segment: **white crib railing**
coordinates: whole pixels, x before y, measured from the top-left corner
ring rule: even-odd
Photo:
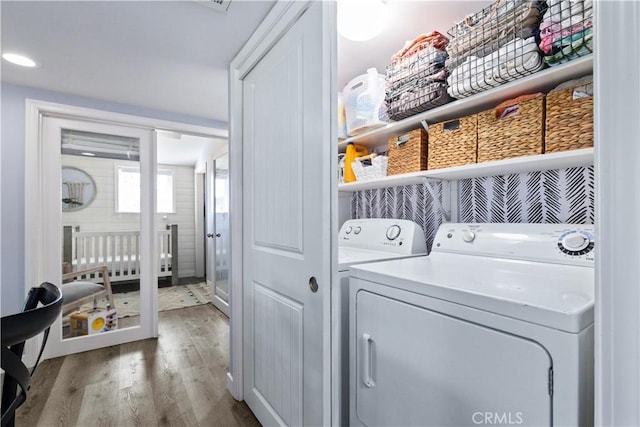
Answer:
[[[71,226],[64,226],[63,231],[64,240],[63,249],[63,261],[70,264],[72,272],[103,265],[108,267],[110,280],[113,282],[140,279],[140,236],[139,231],[73,231]],[[172,284],[177,284],[178,275],[177,238],[177,225],[171,225],[165,230],[158,231],[158,251],[156,255],[158,259],[158,277],[172,276]],[[80,279],[93,279],[93,277],[83,277]]]

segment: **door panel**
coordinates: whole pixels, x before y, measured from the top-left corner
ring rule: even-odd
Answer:
[[[298,427],[303,424],[301,406],[294,404],[302,393],[303,343],[303,307],[296,302],[254,281],[255,349],[255,389],[272,407],[281,419],[279,423]]]
[[[551,425],[551,397],[549,393],[549,370],[552,365],[548,352],[538,343],[392,299],[365,291],[357,293],[355,334],[350,336],[351,350],[355,349],[356,396],[351,396],[356,405],[356,413],[351,425],[439,425],[470,426],[480,424],[514,424],[532,426]]]
[[[46,357],[55,357],[151,337],[155,334],[157,318],[154,314],[157,292],[157,257],[139,256],[146,253],[157,253],[158,243],[154,211],[156,200],[154,192],[156,176],[154,137],[152,130],[71,119],[44,117],[42,131],[44,156],[48,160],[42,172],[46,183],[46,198],[44,204],[51,226],[43,229],[47,242],[55,242],[45,248],[52,265],[47,266],[47,275],[53,283],[61,283],[62,272],[72,272],[65,276],[68,280],[88,281],[104,285],[103,271],[108,271],[113,298],[99,294],[95,300],[99,311],[93,311],[93,294],[84,299],[72,299],[74,284],[62,283],[65,316],[52,327],[49,341],[45,351]],[[112,313],[106,313],[107,304],[117,312],[117,324]],[[75,272],[88,270],[90,274],[71,277]],[[92,186],[95,198],[86,190]],[[119,298],[124,290],[129,291],[124,298]]]
[[[212,303],[225,314],[229,317],[229,252],[230,248],[229,211],[229,182],[228,155],[225,155],[209,162],[212,166],[211,184],[208,190],[210,203],[207,208],[207,279],[210,283],[212,294]]]
[[[330,287],[330,254],[323,231],[331,219],[331,204],[327,189],[331,181],[330,168],[323,160],[328,149],[323,137],[322,120],[323,112],[322,45],[322,2],[313,2],[310,6],[246,76],[243,82],[243,220],[245,227],[243,244],[244,340],[244,398],[263,425],[325,425],[326,375],[323,357],[324,325],[328,319],[323,310],[323,301]],[[312,276],[321,290],[312,293],[310,286]]]

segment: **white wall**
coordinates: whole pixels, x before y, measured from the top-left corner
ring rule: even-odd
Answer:
[[[62,155],[62,165],[76,167],[85,171],[93,178],[96,184],[96,196],[94,201],[84,209],[71,212],[62,212],[63,225],[80,226],[81,231],[104,231],[139,230],[139,214],[131,213],[116,213],[116,167],[121,166],[138,166],[138,162],[108,159]],[[178,264],[180,277],[195,276],[195,196],[193,176],[195,168],[187,166],[157,165],[159,169],[167,169],[172,170],[174,175],[175,213],[159,213],[157,219],[161,229],[166,229],[166,224],[178,224],[178,249],[179,253]]]
[[[1,148],[0,183],[2,196],[0,238],[1,269],[0,284],[1,315],[5,316],[20,311],[25,297],[25,246],[24,242],[25,218],[24,178],[25,177],[25,99],[33,99],[120,113],[222,129],[227,129],[227,123],[200,117],[195,117],[127,105],[108,102],[34,88],[2,83],[1,90]],[[55,283],[60,278],[52,278]]]

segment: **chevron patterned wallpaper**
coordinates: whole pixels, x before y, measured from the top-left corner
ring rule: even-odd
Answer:
[[[494,222],[565,223],[594,224],[594,212],[595,188],[593,167],[576,167],[564,169],[468,179],[459,181],[459,222]],[[437,230],[442,221],[442,215],[433,204],[431,196],[423,184],[361,191],[353,193],[351,214],[351,218],[395,218],[412,220],[421,225],[424,231],[428,249],[430,249]],[[442,197],[442,185],[434,180],[432,184],[438,197]]]
[[[355,219],[364,218],[392,218],[412,220],[421,226],[425,233],[425,237],[429,250],[439,226],[442,221],[442,216],[438,209],[433,205],[431,196],[424,184],[417,184],[404,186],[360,191],[353,194],[352,201],[351,217]],[[432,186],[435,194],[442,200],[442,182],[433,181]]]

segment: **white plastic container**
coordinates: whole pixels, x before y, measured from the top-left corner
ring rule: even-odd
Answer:
[[[366,73],[351,80],[344,88],[343,93],[345,107],[347,132],[350,136],[354,136],[371,129],[385,125],[387,118],[387,110],[385,100],[385,76],[377,72],[376,68],[369,68]]]

